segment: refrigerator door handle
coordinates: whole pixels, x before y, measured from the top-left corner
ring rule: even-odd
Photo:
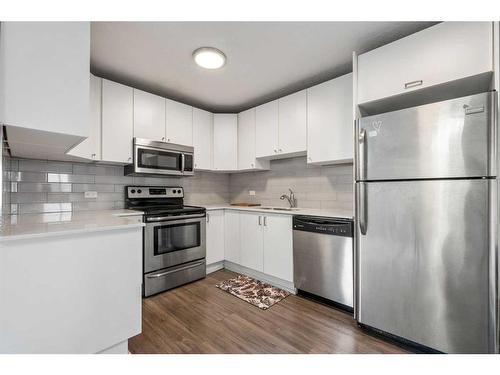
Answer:
[[[359,134],[358,141],[358,147],[359,151],[358,156],[359,156],[358,163],[358,176],[359,180],[365,180],[366,178],[366,130],[362,129]]]
[[[358,207],[359,221],[360,231],[362,235],[366,234],[367,225],[366,212],[367,208],[366,195],[366,183],[361,182],[359,183],[358,194]]]

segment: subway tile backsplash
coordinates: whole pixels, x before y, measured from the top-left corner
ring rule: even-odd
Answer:
[[[57,162],[38,160],[10,158],[4,158],[4,177],[9,188],[5,195],[9,198],[4,200],[4,213],[18,214],[29,213],[48,213],[86,210],[119,209],[124,207],[124,191],[126,185],[152,185],[183,186],[185,191],[185,203],[190,204],[224,204],[229,202],[229,175],[197,172],[194,177],[178,178],[134,177],[124,176],[123,166],[111,165],[68,162]],[[84,198],[84,191],[98,191],[98,197],[94,199]]]
[[[179,178],[151,177],[134,177],[124,176],[123,166],[72,162],[57,162],[3,157],[4,177],[3,212],[12,214],[33,213],[47,213],[64,212],[84,210],[119,209],[124,207],[124,190],[126,185],[151,185],[184,186],[186,204],[200,205],[209,204],[226,204],[234,202],[260,203],[264,205],[286,206],[288,202],[278,199],[283,194],[288,193],[288,188],[292,188],[296,195],[299,207],[310,208],[326,208],[353,209],[353,179],[352,164],[347,164],[328,166],[308,166],[305,157],[301,157],[271,161],[271,170],[266,171],[226,174],[197,171],[194,177]],[[98,197],[94,199],[84,198],[84,191],[98,191]],[[256,196],[249,196],[249,190],[255,190]]]
[[[298,207],[309,208],[342,209],[353,209],[353,164],[346,164],[322,166],[307,165],[306,157],[295,157],[297,158],[281,159],[271,161],[271,169],[267,171],[240,173],[231,175],[230,184],[231,202],[259,203],[271,206],[288,206],[287,200],[280,200],[280,195],[289,193],[289,187],[293,190],[297,199]],[[249,195],[250,190],[256,191],[254,196]]]

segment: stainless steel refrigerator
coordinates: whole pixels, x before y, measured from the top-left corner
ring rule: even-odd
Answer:
[[[498,353],[497,198],[496,162],[497,137],[496,114],[497,103],[495,91],[362,118],[356,122],[356,158],[355,315],[359,324],[435,350],[448,353]]]

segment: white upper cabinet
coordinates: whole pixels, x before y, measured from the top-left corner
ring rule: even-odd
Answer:
[[[197,108],[193,108],[193,136],[194,158],[194,168],[200,170],[208,170],[212,169],[213,163],[213,156],[212,152],[213,142],[213,114],[209,112]]]
[[[256,159],[256,109],[253,108],[238,114],[238,170],[269,169],[269,161]]]
[[[255,121],[256,121],[256,158],[269,157],[277,155],[279,146],[278,131],[279,133],[279,116],[278,101],[276,100],[256,107]]]
[[[1,110],[1,122],[7,125],[80,136],[89,137],[89,83],[90,61],[90,22],[2,22],[0,37],[0,67],[2,91]]]
[[[306,89],[279,99],[279,142],[278,153],[283,154],[296,155],[305,153],[306,149],[306,141],[307,101],[307,96]]]
[[[133,121],[133,89],[129,87],[110,81],[103,79],[102,82],[102,160],[105,161],[123,163],[130,163],[132,159]]]
[[[358,104],[361,104],[453,81],[493,71],[493,59],[492,22],[444,22],[394,42],[358,56]]]
[[[165,126],[166,122],[165,113],[165,98],[146,92],[137,89],[133,89],[134,101],[133,103],[134,107],[133,113],[134,123],[134,137],[158,141],[165,141]]]
[[[91,74],[90,77],[90,132],[89,137],[71,150],[68,154],[77,157],[96,161],[101,159],[101,93],[102,79]]]
[[[263,219],[263,271],[264,273],[293,283],[293,248],[292,225],[292,217],[289,215],[266,215]]]
[[[192,146],[193,144],[193,107],[166,98],[166,141],[172,143],[183,145]]]
[[[89,136],[90,132],[89,119],[90,28],[90,22],[2,22],[0,36],[0,123],[7,126],[9,145],[14,156],[55,158],[64,155],[73,146]]]
[[[332,163],[351,162],[353,159],[353,113],[352,109],[353,103],[352,97],[353,77],[351,73],[312,87],[307,90],[308,99],[307,110],[307,163]]]
[[[228,171],[237,170],[238,153],[237,149],[238,137],[237,130],[238,132],[237,115],[235,114],[214,114],[213,147],[213,169],[220,171]]]

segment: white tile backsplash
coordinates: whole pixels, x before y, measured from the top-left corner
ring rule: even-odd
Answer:
[[[324,166],[307,165],[305,156],[271,161],[270,170],[264,171],[233,174],[230,178],[230,198],[231,202],[259,203],[263,205],[278,206],[288,206],[287,202],[278,198],[283,194],[289,194],[288,187],[294,191],[299,207],[308,208],[326,208],[353,209],[353,164],[347,164]],[[249,195],[250,190],[255,191],[255,195]]]
[[[286,206],[288,202],[278,199],[281,195],[288,192],[288,188],[292,188],[296,195],[299,207],[310,208],[330,208],[353,209],[353,177],[352,164],[325,166],[313,166],[307,165],[305,156],[271,161],[270,171],[248,172],[232,174],[213,173],[197,171],[193,177],[178,178],[166,177],[137,177],[123,176],[123,166],[64,162],[56,162],[26,159],[5,158],[4,166],[7,171],[4,186],[10,186],[4,192],[7,212],[26,213],[48,213],[66,211],[123,208],[125,185],[155,185],[180,186],[184,187],[186,204],[202,205],[207,204],[227,204],[231,202],[246,202],[277,206]],[[84,197],[84,191],[98,191],[98,197],[89,199]],[[255,191],[255,195],[249,195],[250,190]]]
[[[229,202],[229,174],[214,174],[202,172],[196,172],[194,177],[178,178],[152,177],[138,177],[124,176],[123,166],[50,161],[10,158],[6,157],[4,165],[7,171],[5,183],[10,187],[15,184],[16,189],[6,189],[4,195],[8,197],[8,207],[6,212],[15,213],[49,213],[61,211],[97,210],[102,209],[116,209],[123,208],[125,185],[150,185],[183,186],[185,190],[185,200],[187,204],[224,204]],[[84,191],[97,191],[97,198],[84,198]]]

